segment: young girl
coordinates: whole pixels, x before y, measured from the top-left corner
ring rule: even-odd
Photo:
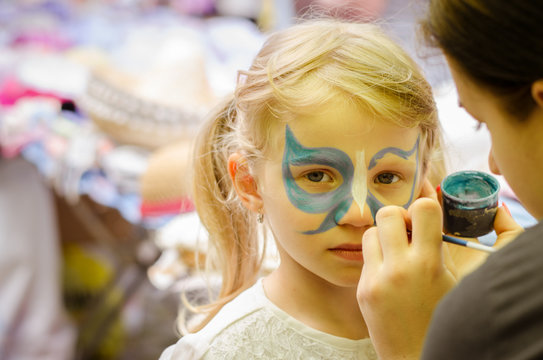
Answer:
[[[361,242],[364,232],[375,224],[375,214],[380,207],[392,204],[407,207],[438,184],[442,162],[431,160],[439,154],[439,125],[430,87],[412,60],[374,25],[339,22],[332,20],[315,20],[299,24],[270,36],[248,71],[241,73],[234,96],[223,105],[205,126],[198,141],[195,159],[194,195],[199,216],[207,229],[214,252],[207,253],[217,261],[222,277],[222,287],[217,300],[206,307],[206,317],[200,325],[163,353],[161,359],[278,359],[375,359],[376,355],[356,299],[356,290],[363,264]],[[264,225],[274,236],[281,263],[270,275],[259,279],[263,250],[257,240]]]

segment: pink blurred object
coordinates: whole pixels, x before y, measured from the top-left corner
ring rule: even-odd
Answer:
[[[69,48],[73,46],[73,43],[69,40],[54,32],[40,31],[26,31],[28,32],[23,32],[14,37],[11,42],[11,46],[16,47],[25,47],[29,46],[41,48],[45,50],[61,51]]]
[[[338,18],[365,21],[371,21],[380,17],[386,8],[387,0],[295,0],[295,10],[298,15],[302,15],[306,13],[313,14],[323,14],[332,16]]]
[[[194,203],[187,197],[184,198],[176,199],[168,200],[170,201],[154,202],[147,201],[144,199],[141,204],[140,211],[142,217],[154,217],[168,215],[175,215],[195,211]]]
[[[43,131],[39,130],[35,130],[27,133],[21,134],[17,134],[10,137],[8,142],[6,139],[2,139],[0,146],[0,151],[1,157],[8,159],[16,158],[20,154],[22,149],[27,145],[35,141],[39,141],[44,135]]]
[[[0,83],[0,105],[7,106],[11,106],[15,104],[20,98],[27,97],[49,97],[57,99],[62,102],[69,100],[55,94],[36,90],[26,86],[19,81],[16,76],[6,76]]]
[[[171,0],[169,5],[177,11],[183,14],[201,16],[210,15],[214,13],[215,9],[215,0]]]

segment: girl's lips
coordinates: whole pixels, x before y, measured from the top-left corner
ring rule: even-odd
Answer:
[[[357,251],[361,251],[362,249],[362,244],[360,243],[354,244],[348,243],[344,243],[346,244],[342,244],[330,249],[331,250],[344,250]]]
[[[347,260],[356,261],[363,261],[362,250],[362,244],[343,244],[334,248],[328,249],[333,253],[338,256]]]

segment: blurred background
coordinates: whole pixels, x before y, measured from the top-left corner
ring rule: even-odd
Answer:
[[[313,16],[321,13],[361,21],[377,21],[420,63],[434,88],[444,126],[451,170],[473,168],[485,170],[489,141],[486,134],[476,133],[464,125],[473,121],[457,107],[456,95],[442,57],[416,45],[416,20],[423,15],[425,1],[395,0],[324,1],[290,0],[0,0],[0,359],[157,359],[163,349],[177,340],[176,317],[183,312],[182,292],[195,304],[208,298],[207,285],[217,279],[199,277],[196,264],[204,261],[206,236],[195,213],[187,183],[191,143],[202,119],[216,101],[234,88],[238,70],[247,68],[269,32],[291,25],[309,11]],[[271,249],[263,271],[272,270],[278,259]],[[519,207],[516,213],[525,224],[531,221]],[[505,185],[504,196],[515,199]]]

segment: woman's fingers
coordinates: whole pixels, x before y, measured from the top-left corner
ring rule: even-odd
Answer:
[[[420,198],[409,207],[408,211],[412,224],[412,239],[413,245],[418,251],[422,251],[427,256],[440,257],[442,245],[442,213],[441,208],[438,202],[429,198]]]
[[[421,192],[419,198],[429,198],[436,201],[438,200],[438,194],[436,190],[429,180],[427,178],[423,183],[421,190]]]
[[[454,286],[456,279],[452,261],[446,252],[442,253],[441,222],[441,209],[436,200],[429,198],[418,198],[408,210],[395,206],[387,206],[380,209],[376,216],[376,228],[369,229],[364,235],[363,242],[364,265],[357,292],[357,299],[377,352],[381,359],[404,359],[406,354],[420,355],[424,337],[434,309],[442,296]],[[412,238],[408,240],[407,229],[413,227]]]
[[[406,250],[409,245],[405,219],[407,215],[406,210],[398,206],[385,206],[378,211],[376,215],[377,236],[381,245],[384,261],[395,261]]]
[[[381,250],[381,246],[379,240],[376,227],[372,227],[365,232],[362,239],[362,250],[364,261],[364,267],[363,271],[374,272],[378,270],[381,265],[383,261],[383,255]]]
[[[504,204],[498,208],[494,222],[494,229],[498,237],[494,246],[498,247],[498,248],[502,247],[511,241],[524,231],[524,230],[513,218],[510,213],[505,204]]]
[[[448,270],[452,275],[455,279],[459,279],[459,269],[457,265],[456,265],[450,252],[448,246],[442,246],[443,256],[443,262]]]

